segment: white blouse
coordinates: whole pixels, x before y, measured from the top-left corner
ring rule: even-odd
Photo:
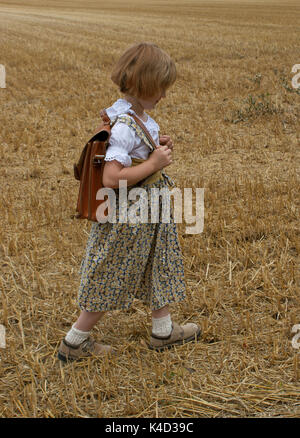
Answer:
[[[117,121],[112,128],[109,143],[106,152],[105,161],[118,160],[124,167],[130,167],[132,163],[131,157],[138,158],[147,159],[150,152],[151,152],[149,148],[128,125],[122,122]],[[110,119],[112,119],[120,115],[125,115],[128,111],[134,114],[138,117],[136,113],[131,109],[131,103],[124,99],[118,99],[111,107],[106,109],[107,114]],[[148,114],[147,122],[143,122],[158,146],[159,143],[159,126]]]

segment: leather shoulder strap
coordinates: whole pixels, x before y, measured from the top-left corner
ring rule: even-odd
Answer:
[[[152,145],[154,149],[157,149],[157,145],[156,145],[154,140],[149,132],[146,127],[140,119],[133,114],[128,112],[127,114],[129,114],[141,128],[144,132],[146,136]]]
[[[131,116],[140,127],[142,129],[150,143],[153,147],[155,149],[157,149],[157,146],[154,140],[144,124],[143,123],[138,117],[133,114],[129,112],[127,114]],[[103,109],[100,111],[100,115],[103,121],[104,125],[110,125],[111,123],[111,121],[107,114],[105,109]]]
[[[109,125],[111,121],[107,114],[106,110],[104,109],[103,108],[100,112],[100,115],[103,121],[104,125]]]

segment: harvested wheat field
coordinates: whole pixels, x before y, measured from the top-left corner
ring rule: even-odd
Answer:
[[[296,417],[300,415],[300,358],[293,326],[300,323],[299,270],[299,136],[300,90],[292,86],[292,67],[299,62],[299,30],[300,6],[298,1],[228,0],[151,1],[33,0],[0,1],[0,62],[6,69],[6,88],[0,88],[1,212],[1,299],[0,322],[6,329],[6,346],[0,349],[0,417],[128,417],[134,418],[163,417]],[[203,233],[185,234],[186,223],[177,224],[184,260],[188,300],[171,307],[173,318],[180,323],[197,322],[203,327],[200,341],[159,353],[147,348],[151,328],[151,312],[137,300],[129,311],[108,312],[92,332],[96,338],[117,348],[118,356],[101,360],[92,357],[77,363],[63,364],[57,358],[57,350],[61,340],[79,315],[77,292],[80,278],[78,273],[91,223],[74,218],[79,184],[73,177],[73,165],[90,135],[99,123],[99,110],[110,106],[121,95],[110,79],[111,67],[126,48],[140,41],[155,42],[176,60],[178,79],[167,95],[150,114],[160,125],[161,133],[172,135],[174,143],[173,162],[166,170],[179,187],[204,188],[205,215]]]

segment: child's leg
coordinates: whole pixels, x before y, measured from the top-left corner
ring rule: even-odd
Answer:
[[[168,304],[164,307],[157,310],[152,310],[152,334],[163,337],[169,336],[172,330],[172,322]]]
[[[90,331],[99,320],[103,316],[104,312],[93,312],[81,311],[80,316],[62,341],[58,350],[58,358],[63,361],[66,362],[70,360],[78,360],[84,357],[90,356],[92,354],[100,357],[106,354],[114,354],[115,350],[110,346],[97,343],[90,336]]]
[[[171,320],[171,316],[169,310],[168,305],[164,306],[164,307],[157,310],[152,310],[152,330],[151,339],[149,347],[156,350],[160,351],[173,345],[194,341],[199,338],[201,332],[200,327],[196,324],[192,323],[188,323],[182,326]]]
[[[104,314],[106,312],[93,312],[81,311],[80,315],[75,324],[74,325],[76,329],[83,331],[90,331],[94,326],[101,318]]]
[[[88,338],[91,330],[104,314],[104,312],[93,312],[81,311],[80,316],[67,334],[65,339],[69,344],[74,345],[79,345]]]
[[[168,305],[164,306],[164,307],[157,310],[152,310],[152,317],[155,318],[159,318],[164,317],[170,314],[169,310],[169,306]]]

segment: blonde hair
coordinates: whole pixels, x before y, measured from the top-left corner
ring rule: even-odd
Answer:
[[[176,81],[176,67],[174,62],[169,55],[153,43],[142,42],[129,47],[123,54],[114,67],[111,76],[112,81],[119,86],[120,92],[139,98],[148,98],[166,90]]]

